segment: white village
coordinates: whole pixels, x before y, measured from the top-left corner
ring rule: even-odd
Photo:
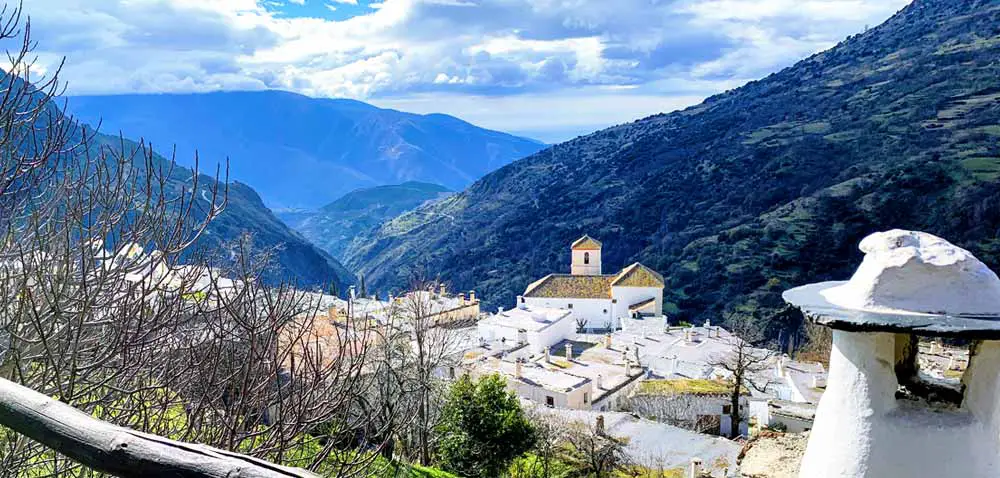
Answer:
[[[998,478],[1000,470],[1000,0],[0,0],[0,283],[0,478]]]
[[[586,235],[567,246],[568,273],[556,271],[528,285],[512,307],[482,312],[475,291],[451,295],[443,285],[383,301],[376,298],[323,299],[334,325],[349,312],[390,325],[392,312],[404,304],[417,304],[433,326],[454,337],[447,341],[447,354],[434,373],[445,381],[467,374],[474,378],[497,374],[504,378],[508,389],[528,406],[565,419],[589,422],[608,434],[628,438],[628,452],[637,460],[655,461],[668,468],[683,467],[689,477],[757,476],[746,467],[771,465],[754,463],[753,444],[761,435],[813,433],[809,450],[822,449],[821,459],[807,455],[803,467],[817,467],[802,476],[853,476],[862,459],[891,461],[892,457],[863,457],[870,444],[840,441],[838,437],[858,434],[867,427],[862,411],[877,403],[890,408],[896,388],[904,385],[890,369],[878,373],[849,364],[899,363],[906,343],[907,371],[947,390],[959,388],[957,380],[968,364],[969,351],[934,341],[920,343],[898,333],[883,333],[884,340],[860,333],[861,342],[846,342],[852,333],[835,331],[831,370],[818,361],[801,361],[777,351],[754,347],[721,325],[673,323],[662,311],[663,277],[638,262],[610,275],[602,271],[601,242]],[[942,240],[923,233],[892,231],[873,235],[860,245],[867,255],[854,280],[828,292],[847,307],[892,312],[916,305],[923,315],[941,306],[963,305],[962,313],[985,313],[997,304],[984,299],[971,301],[967,291],[986,289],[1000,295],[1000,280],[982,265],[968,267],[974,257]],[[908,316],[898,311],[899,330],[937,337],[924,315]],[[944,415],[922,425],[918,414],[908,426],[927,426],[933,443],[907,432],[924,447],[950,442],[936,434]],[[800,306],[825,318],[830,304]],[[965,428],[979,426],[969,422],[956,432],[955,445],[967,442]],[[798,306],[801,293],[790,290],[788,300]],[[943,278],[957,290],[937,290]],[[829,472],[845,466],[855,467],[851,473]],[[866,382],[865,393],[879,396],[861,396],[856,388]],[[848,354],[869,354],[859,362]],[[740,460],[749,460],[740,475]],[[974,336],[974,330],[962,330],[965,335]]]

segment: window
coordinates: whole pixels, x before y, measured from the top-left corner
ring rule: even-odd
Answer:
[[[583,395],[583,403],[585,404],[589,403],[589,398],[587,393],[585,392]]]
[[[450,379],[454,380],[456,375],[455,372],[455,368],[453,367],[449,367],[449,375]]]
[[[607,314],[608,310],[607,309],[603,309],[603,313],[606,314]]]
[[[569,309],[573,309],[573,304],[571,303],[569,304],[568,304],[567,308]]]
[[[585,252],[584,255],[584,264],[590,264],[590,256],[589,252]]]
[[[520,298],[521,303],[525,303],[525,299],[522,295]]]
[[[546,396],[546,406],[552,408],[554,408],[554,397],[550,396]]]
[[[731,411],[732,411],[731,405],[723,405],[723,410],[722,414],[725,415],[731,415]]]

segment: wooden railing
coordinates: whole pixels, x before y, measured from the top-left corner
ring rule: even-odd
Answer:
[[[202,445],[181,442],[120,427],[94,418],[70,406],[8,380],[0,379],[0,424],[37,441],[65,456],[94,470],[122,477],[261,478],[314,478],[318,476],[305,470],[281,466],[258,459]]]

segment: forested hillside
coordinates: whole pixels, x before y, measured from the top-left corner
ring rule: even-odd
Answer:
[[[1000,41],[1000,2],[993,0],[917,0],[885,23],[778,73],[714,97],[697,106],[607,129],[545,150],[490,174],[459,194],[391,221],[347,252],[346,264],[366,276],[370,287],[400,286],[413,266],[436,272],[459,289],[477,288],[490,306],[509,305],[529,282],[553,271],[568,271],[568,244],[584,232],[603,241],[605,270],[613,270],[638,259],[667,276],[665,311],[682,320],[699,321],[734,311],[754,314],[772,337],[798,326],[795,314],[786,314],[779,292],[796,284],[848,276],[861,258],[856,243],[869,232],[896,227],[925,230],[964,246],[995,268],[1000,268]]]
[[[349,193],[316,211],[284,211],[276,213],[279,218],[311,242],[336,258],[340,259],[348,245],[358,237],[366,237],[372,228],[378,227],[384,222],[415,208],[428,201],[442,198],[450,192],[447,188],[435,184],[416,182],[407,182],[402,184],[381,186],[356,190]]]
[[[219,194],[226,190],[226,206],[220,215],[211,221],[192,249],[193,253],[206,254],[216,262],[230,258],[229,248],[245,234],[249,234],[257,251],[269,251],[273,256],[264,278],[269,283],[288,281],[305,288],[336,289],[343,292],[356,278],[335,259],[306,240],[278,219],[264,204],[254,189],[240,182],[230,182],[227,186],[219,185]],[[165,157],[154,154],[154,163],[171,173],[164,188],[178,196],[196,186],[199,190],[192,208],[192,216],[200,221],[211,206],[211,193],[216,181],[216,168],[219,167],[219,181],[225,181],[225,165],[201,164],[197,184],[193,181],[192,170],[176,165],[171,167]],[[95,144],[124,151],[137,159],[136,166],[146,166],[141,160],[145,150],[135,141],[97,133]]]

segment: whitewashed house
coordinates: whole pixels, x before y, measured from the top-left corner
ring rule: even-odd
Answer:
[[[601,243],[586,235],[571,244],[571,274],[550,274],[530,284],[518,299],[518,305],[564,309],[570,311],[574,321],[586,329],[614,330],[620,327],[622,318],[645,316],[658,316],[662,314],[664,281],[662,276],[651,269],[639,263],[635,263],[614,274],[603,274],[601,260]]]
[[[496,314],[478,322],[477,326],[479,335],[484,342],[504,341],[513,344],[525,343],[533,354],[541,354],[548,348],[570,337],[575,333],[576,325],[571,316],[570,311],[566,310],[523,305],[510,311],[501,311]]]

